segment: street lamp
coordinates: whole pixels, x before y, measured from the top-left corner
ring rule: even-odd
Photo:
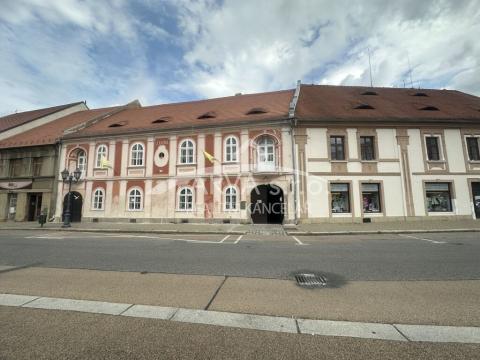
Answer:
[[[71,227],[71,188],[72,182],[78,182],[80,178],[82,173],[80,169],[78,167],[73,173],[69,173],[69,172],[70,171],[65,168],[61,173],[62,179],[64,183],[68,183],[69,185],[67,197],[67,205],[65,209],[64,210],[64,222],[62,226],[64,228]]]

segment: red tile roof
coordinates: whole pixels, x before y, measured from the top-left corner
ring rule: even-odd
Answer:
[[[113,111],[117,111],[121,106],[113,107],[79,111],[58,119],[19,134],[0,141],[0,148],[26,147],[31,146],[55,144],[66,130],[83,123],[106,115]]]
[[[240,123],[250,121],[261,121],[287,118],[290,103],[293,96],[293,89],[273,92],[241,95],[204,100],[160,105],[125,110],[80,131],[65,136],[65,138],[71,138],[93,136],[124,134],[137,132],[166,130],[177,128],[188,128],[206,125],[210,126]],[[247,114],[250,110],[261,107],[267,112],[261,113]]]
[[[295,117],[301,120],[337,121],[346,121],[353,122],[361,120],[372,121],[397,121],[401,120],[435,122],[440,121],[480,120],[480,98],[472,95],[452,90],[444,90],[393,88],[315,85],[301,85],[300,94],[296,108]],[[368,91],[377,95],[367,95]]]
[[[43,117],[63,110],[68,108],[83,103],[81,102],[72,103],[63,105],[46,108],[12,114],[0,117],[0,132],[13,128],[26,123]]]

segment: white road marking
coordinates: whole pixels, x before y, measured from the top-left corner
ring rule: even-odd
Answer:
[[[306,244],[299,240],[297,237],[293,236],[291,237],[298,243],[295,245],[308,245],[310,244]]]
[[[51,236],[45,235],[43,236],[29,236],[24,238],[29,239],[34,239],[32,238],[39,239],[65,239],[65,237],[59,236]]]
[[[436,244],[444,244],[447,242],[443,241],[438,241],[425,238],[422,238],[410,235],[402,234],[398,234],[399,236],[409,238],[425,241],[430,242]]]
[[[220,242],[221,243],[222,243],[230,237],[230,235],[228,235],[224,237]]]
[[[292,317],[281,317],[202,310],[156,306],[139,305],[70,299],[27,296],[0,293],[0,305],[4,306],[47,309],[52,310],[74,311],[156,319],[161,319],[180,322],[206,324],[229,327],[281,332],[297,333],[296,322],[300,333],[305,334],[328,336],[340,336],[360,338],[402,341],[408,340],[412,341],[427,342],[475,343],[480,345],[480,327],[416,325],[389,324],[341,321],[296,319]]]
[[[234,244],[238,244],[241,239],[242,239],[243,235],[240,235],[236,240],[234,243]]]

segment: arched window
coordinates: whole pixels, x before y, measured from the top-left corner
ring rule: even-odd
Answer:
[[[77,153],[77,168],[82,172],[82,176],[85,175],[86,171],[87,161],[86,153],[85,151],[80,149]]]
[[[228,162],[237,162],[237,140],[234,136],[230,136],[226,138],[225,143],[225,161]]]
[[[237,191],[235,187],[234,186],[230,186],[225,189],[225,196],[224,209],[227,211],[237,210]]]
[[[104,190],[101,188],[97,188],[94,192],[93,194],[92,205],[93,210],[103,210],[104,208]]]
[[[271,171],[275,170],[276,162],[275,140],[270,136],[261,136],[257,141],[257,160],[258,170],[263,171]]]
[[[142,210],[143,206],[143,203],[142,194],[140,190],[136,188],[130,190],[128,197],[128,210],[133,211],[138,210]]]
[[[130,165],[133,166],[143,166],[144,162],[144,148],[143,144],[139,143],[136,143],[132,145],[131,150],[131,158]]]
[[[180,147],[180,164],[193,164],[194,162],[194,152],[195,154],[194,148],[194,144],[192,140],[185,140],[181,142]]]
[[[96,168],[101,168],[102,166],[102,161],[103,159],[107,160],[107,146],[103,145],[101,145],[97,147],[96,156]]]
[[[179,192],[178,207],[179,210],[183,210],[185,211],[192,210],[193,208],[193,192],[191,188],[190,188],[184,187],[186,188],[181,188]]]

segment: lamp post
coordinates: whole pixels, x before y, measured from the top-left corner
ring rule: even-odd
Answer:
[[[73,173],[69,173],[69,172],[70,171],[65,168],[61,173],[62,179],[64,183],[68,183],[69,185],[67,197],[67,204],[65,209],[64,210],[64,222],[62,226],[64,228],[71,227],[71,188],[72,182],[78,182],[81,176],[81,171],[78,167]]]

